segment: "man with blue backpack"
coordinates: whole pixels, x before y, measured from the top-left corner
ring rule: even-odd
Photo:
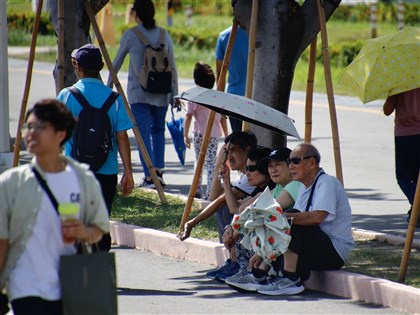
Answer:
[[[118,162],[117,153],[119,152],[123,165],[123,175],[121,181],[121,189],[124,196],[131,194],[134,184],[132,171],[130,147],[127,130],[134,127],[126,111],[122,98],[118,93],[114,92],[99,79],[99,73],[104,64],[100,50],[92,44],[87,44],[73,51],[71,55],[73,66],[79,79],[72,87],[63,89],[59,94],[57,98],[67,106],[74,116],[78,118],[78,124],[72,137],[65,145],[65,154],[79,161],[89,164],[101,186],[102,192],[109,214],[110,214],[118,179]],[[110,234],[106,234],[99,243],[99,250],[104,251],[109,251],[111,244]]]

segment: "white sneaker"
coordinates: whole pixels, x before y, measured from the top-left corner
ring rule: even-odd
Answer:
[[[239,273],[231,277],[226,279],[225,283],[232,287],[232,288],[252,292],[256,292],[257,290],[261,285],[261,281],[263,281],[266,279],[256,279],[253,274],[249,272],[244,272],[246,273]]]
[[[276,277],[266,285],[260,286],[257,290],[257,292],[266,295],[292,295],[302,293],[305,289],[299,277],[295,282],[286,277]]]

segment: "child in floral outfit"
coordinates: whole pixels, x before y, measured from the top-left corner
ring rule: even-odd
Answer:
[[[226,117],[220,114],[216,114],[213,124],[210,136],[204,164],[207,171],[207,182],[206,193],[204,194],[201,184],[202,184],[202,177],[200,176],[196,197],[207,199],[211,190],[211,183],[217,156],[218,141],[223,132],[226,138],[228,134]],[[196,160],[195,161],[195,167],[196,169],[203,138],[209,117],[210,113],[210,109],[190,101],[188,102],[187,113],[185,118],[184,135],[184,141],[187,148],[191,147],[190,139],[188,135],[192,119],[193,116],[195,120],[193,127],[193,140]],[[213,71],[209,65],[201,62],[196,62],[193,75],[196,86],[212,89],[215,82],[215,77]]]

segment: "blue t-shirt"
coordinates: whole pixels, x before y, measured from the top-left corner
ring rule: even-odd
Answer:
[[[229,63],[228,70],[229,73],[228,78],[228,83],[227,92],[232,94],[245,96],[246,82],[249,42],[245,29],[238,27]],[[216,46],[216,60],[223,61],[232,27],[230,27],[219,34]]]
[[[117,156],[118,150],[115,133],[133,128],[133,125],[126,111],[122,97],[120,95],[116,102],[111,107],[108,112],[113,130],[114,135],[112,139],[113,148],[109,153],[107,161],[104,164],[96,173],[108,175],[118,174],[118,160]],[[111,89],[105,85],[100,80],[92,78],[83,78],[74,84],[73,86],[79,89],[92,107],[100,108],[111,93]],[[57,99],[65,104],[76,118],[82,109],[82,107],[67,88],[61,91],[58,96]],[[71,156],[71,139],[65,143],[65,155]]]

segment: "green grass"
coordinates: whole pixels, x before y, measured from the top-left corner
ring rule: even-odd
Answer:
[[[347,271],[398,282],[399,270],[403,253],[403,247],[376,241],[371,241],[357,240],[355,248],[350,255],[349,259],[344,269]],[[415,287],[420,288],[420,251],[417,249],[412,249],[406,275],[405,284]]]
[[[147,192],[141,189],[135,189],[131,195],[127,197],[123,197],[118,193],[115,198],[113,206],[112,219],[117,221],[176,234],[179,230],[182,214],[184,210],[185,204],[181,199],[169,196],[166,196],[168,201],[168,205],[162,205],[157,194],[153,192]],[[399,268],[403,251],[403,247],[375,241],[357,240],[355,248],[351,254],[344,270],[352,272],[397,282]],[[192,231],[191,237],[218,242],[218,237],[214,215],[210,219],[206,220],[195,227]],[[405,284],[420,288],[420,253],[418,249],[413,248],[407,272]],[[199,212],[198,206],[194,203],[190,218],[196,216]]]
[[[176,234],[179,230],[182,216],[184,210],[185,204],[181,199],[170,196],[166,196],[169,204],[161,204],[159,197],[156,193],[151,193],[141,189],[135,189],[130,196],[123,198],[121,194],[117,194],[113,206],[112,219],[125,223],[146,227]],[[214,217],[205,221],[193,229],[192,237],[211,240],[218,240],[218,236]],[[197,204],[194,203],[191,212],[192,216],[198,215],[199,211]]]

